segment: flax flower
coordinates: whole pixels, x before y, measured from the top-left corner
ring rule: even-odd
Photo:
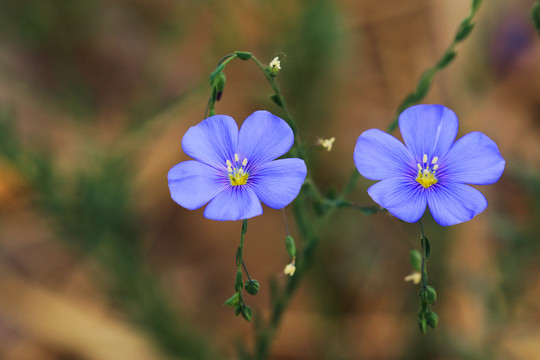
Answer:
[[[168,183],[172,199],[181,206],[191,210],[197,209],[208,203],[204,212],[204,217],[215,220],[237,220],[250,218],[263,213],[261,202],[274,209],[281,209],[293,201],[298,194],[306,176],[306,166],[303,160],[295,158],[275,159],[288,152],[294,141],[293,132],[285,121],[266,111],[256,111],[246,119],[239,130],[234,118],[224,115],[215,115],[190,128],[182,138],[182,147],[185,153],[194,159],[182,162],[171,168],[168,174]]]
[[[385,132],[375,129],[367,130],[358,138],[354,153],[355,164],[360,174],[371,180],[381,180],[368,188],[368,193],[374,201],[386,209],[393,215],[407,222],[416,222],[423,216],[427,204],[435,221],[442,226],[449,226],[470,220],[487,208],[487,201],[482,193],[469,185],[486,185],[495,183],[501,176],[506,164],[496,144],[484,134],[479,132],[472,132],[455,141],[458,130],[458,119],[454,112],[442,105],[417,105],[407,109],[399,116],[399,126],[405,144]]]

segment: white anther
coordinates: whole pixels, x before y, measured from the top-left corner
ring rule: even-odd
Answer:
[[[243,162],[242,163],[243,166],[246,166],[247,164],[247,158],[244,158]]]
[[[433,158],[431,163],[433,164],[437,164],[438,160],[438,157],[435,157]]]
[[[419,164],[417,164],[418,170],[421,171],[422,171],[422,166]]]
[[[439,166],[438,165],[434,165],[433,170],[434,171],[436,171],[437,170]]]
[[[226,160],[226,164],[228,168],[232,166],[232,162],[231,164],[230,160]]]
[[[424,154],[423,157],[423,163],[427,163],[428,159],[427,154]]]
[[[229,173],[232,173],[232,169],[230,165],[229,167],[228,165],[227,170]]]
[[[275,57],[270,63],[269,66],[272,68],[279,70],[281,69],[280,64],[279,57]]]
[[[238,154],[235,154],[234,157],[236,162],[240,161],[239,160],[239,158]]]

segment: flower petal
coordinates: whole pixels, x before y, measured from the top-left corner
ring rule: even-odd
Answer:
[[[241,158],[247,158],[250,165],[259,164],[273,160],[283,155],[292,147],[294,140],[294,135],[292,130],[288,124],[283,120],[267,111],[257,111],[247,117],[240,128],[238,144],[238,152]]]
[[[378,129],[370,129],[361,134],[357,141],[353,156],[355,164],[361,175],[371,180],[380,180],[392,177],[406,173],[415,173],[416,165],[406,147],[396,138]]]
[[[224,176],[211,167],[195,160],[188,160],[180,163],[171,168],[168,174],[168,183],[172,199],[181,206],[190,210],[194,210],[199,208],[208,202],[227,187],[227,181],[223,182]]]
[[[186,154],[196,160],[214,167],[218,169],[225,168],[226,160],[232,160],[237,149],[238,135],[238,127],[234,119],[225,115],[215,115],[204,120],[200,123],[190,128],[185,134],[182,140],[182,148]]]
[[[492,184],[499,180],[505,168],[505,161],[502,157],[496,144],[489,137],[482,133],[478,132],[472,132],[462,137],[453,145],[448,153],[441,162],[441,178],[447,179],[448,181],[462,183],[478,185],[485,185]]]
[[[416,222],[421,218],[425,211],[427,202],[425,192],[421,186],[410,179],[404,178],[391,178],[379,182],[373,185],[368,189],[368,193],[375,202],[389,211],[393,215],[407,222]]]
[[[399,118],[399,125],[402,136],[407,147],[414,155],[415,161],[419,163],[425,153],[430,157],[441,157],[449,150],[457,135],[458,127],[458,119],[455,113],[451,110],[441,105],[417,105],[409,108],[402,112]]]
[[[263,210],[260,202],[253,190],[246,186],[231,186],[219,194],[207,205],[203,215],[209,219],[224,221],[229,220],[236,220],[247,219],[262,214]]]
[[[428,191],[428,203],[430,211],[435,221],[442,226],[449,226],[471,220],[475,216],[485,210],[487,206],[487,201],[483,194],[477,190],[467,185],[454,183],[450,183],[443,186],[432,187],[432,191]]]
[[[303,160],[295,158],[289,158],[272,161],[263,165],[255,171],[253,173],[249,180],[252,188],[260,200],[269,207],[276,209],[280,209],[286,206],[296,198],[306,177],[307,171],[305,163]]]

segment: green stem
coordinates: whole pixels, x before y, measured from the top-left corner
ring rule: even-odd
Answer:
[[[243,251],[245,234],[247,231],[247,219],[243,219],[245,220],[242,220],[242,228],[241,232],[240,243],[237,251],[237,255],[236,264],[239,269],[243,262]]]
[[[214,88],[212,88],[210,94],[205,111],[204,115],[204,119],[205,119],[214,112],[215,103],[217,99],[216,97],[217,95]],[[228,54],[223,57],[218,63],[218,65],[215,71],[213,72],[219,72],[223,71],[226,65],[230,62],[238,57],[236,54]]]
[[[399,115],[407,108],[420,102],[427,94],[431,86],[432,81],[436,73],[448,66],[456,57],[456,53],[454,49],[457,45],[468,37],[472,31],[474,24],[472,21],[478,10],[482,0],[472,0],[471,9],[469,15],[460,23],[453,40],[442,55],[437,61],[436,64],[424,71],[418,80],[416,88],[408,94],[407,94],[398,107],[394,119],[387,128],[387,132],[392,133],[398,126]]]
[[[427,247],[425,244],[425,240],[426,238],[424,229],[423,224],[421,220],[419,220],[419,222],[421,229],[421,237],[422,257],[421,270],[422,284],[422,288],[425,290],[427,287],[427,265],[426,260],[427,254],[426,256]]]
[[[448,66],[455,58],[457,54],[454,49],[458,44],[466,39],[470,34],[474,26],[472,21],[480,6],[482,0],[472,0],[471,9],[469,15],[460,23],[453,40],[442,55],[433,66],[424,71],[419,78],[415,89],[405,96],[401,102],[392,121],[387,128],[387,132],[391,133],[397,128],[400,114],[407,108],[420,102],[428,93],[435,75],[441,70]],[[343,192],[344,196],[352,191],[359,176],[358,172],[354,169],[348,183]],[[538,5],[538,23],[540,27],[540,5]]]

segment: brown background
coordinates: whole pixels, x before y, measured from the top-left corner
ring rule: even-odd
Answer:
[[[450,0],[274,1],[58,1],[35,0],[0,4],[0,106],[11,114],[23,150],[46,157],[68,185],[80,174],[102,174],[104,160],[120,153],[128,164],[126,207],[130,213],[122,214],[140,239],[143,265],[151,270],[178,315],[176,320],[229,359],[234,357],[236,340],[252,341],[252,326],[234,315],[222,302],[233,293],[234,261],[241,223],[204,220],[202,210],[188,211],[176,205],[169,196],[165,174],[172,165],[187,159],[179,144],[184,132],[202,119],[209,89],[207,77],[222,56],[235,50],[251,51],[265,63],[280,55],[282,69],[278,78],[298,120],[304,142],[315,142],[317,137],[337,137],[332,152],[313,152],[312,175],[324,191],[343,186],[353,168],[352,153],[358,134],[370,128],[386,128],[402,98],[412,89],[423,70],[435,63],[451,40],[459,23],[469,13],[470,2]],[[540,43],[529,18],[530,1],[499,0],[483,2],[472,36],[457,48],[458,56],[449,67],[437,75],[425,103],[441,103],[453,109],[460,119],[460,135],[480,130],[496,141],[506,161],[506,170],[498,184],[481,188],[491,205],[471,222],[443,229],[426,216],[427,231],[431,241],[430,280],[440,295],[434,309],[440,316],[439,328],[423,337],[417,330],[418,287],[402,280],[412,270],[407,260],[410,247],[418,247],[419,226],[403,223],[387,215],[364,216],[352,210],[342,210],[326,230],[314,266],[287,310],[272,351],[272,359],[540,359],[540,254],[538,249],[540,210]],[[72,191],[75,218],[60,218],[43,203],[43,192],[14,161],[0,157],[0,359],[164,359],[153,336],[131,319],[126,299],[110,297],[111,265],[104,266],[77,239],[92,239],[94,229],[82,226],[88,221],[87,204]],[[282,270],[289,260],[283,243],[284,233],[280,211],[264,208],[264,215],[250,220],[244,255],[251,274],[261,282],[260,294],[247,300],[257,313],[268,313],[268,278],[285,279]],[[227,86],[215,111],[233,116],[239,123],[256,109],[278,110],[268,99],[270,88],[253,63],[236,61],[227,66]],[[362,179],[351,196],[356,203],[373,204],[365,191],[371,182]]]

